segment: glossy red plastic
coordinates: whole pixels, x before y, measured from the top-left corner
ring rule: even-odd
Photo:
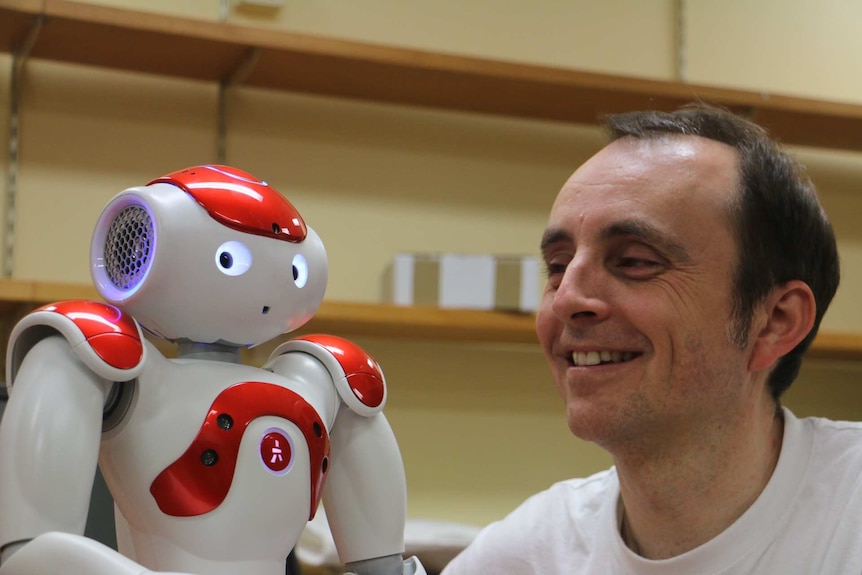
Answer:
[[[338,361],[344,370],[350,388],[354,394],[364,405],[374,408],[380,406],[385,396],[385,387],[384,378],[378,364],[370,355],[357,345],[350,341],[333,335],[323,334],[315,334],[299,337],[295,339],[310,341],[322,346],[328,350]]]
[[[309,449],[311,480],[310,520],[314,515],[319,504],[326,475],[330,446],[329,437],[319,415],[301,396],[290,390],[274,384],[261,382],[242,382],[225,389],[215,399],[196,438],[182,455],[158,475],[151,485],[150,491],[162,512],[172,516],[198,516],[216,509],[224,500],[231,486],[236,466],[241,439],[249,423],[256,418],[268,415],[281,417],[294,423],[302,431]],[[229,416],[231,425],[219,425],[219,416]]]
[[[189,194],[215,219],[225,225],[239,231],[296,243],[303,241],[307,235],[307,227],[299,213],[292,204],[268,184],[241,170],[224,165],[202,165],[176,171],[151,181],[148,185],[159,183],[168,183],[179,187]]]
[[[83,300],[69,300],[40,307],[37,311],[48,311],[60,314],[74,322],[96,354],[109,365],[118,369],[130,369],[138,365],[143,357],[143,344],[134,320],[114,306],[105,303]]]

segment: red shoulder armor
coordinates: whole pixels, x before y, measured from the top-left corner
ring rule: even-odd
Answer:
[[[344,403],[354,411],[365,416],[371,416],[382,410],[386,402],[387,394],[385,379],[381,369],[375,360],[359,346],[345,339],[333,335],[317,334],[296,338],[281,345],[273,352],[272,357],[293,351],[301,351],[310,354],[322,362],[329,372],[338,393]]]
[[[54,333],[59,333],[68,341],[81,360],[97,374],[113,381],[128,381],[138,376],[145,359],[145,350],[141,331],[134,319],[117,308],[105,303],[82,300],[70,300],[42,306],[26,316],[16,325],[11,334],[7,359],[7,382],[13,382],[16,371],[27,352],[40,340]]]

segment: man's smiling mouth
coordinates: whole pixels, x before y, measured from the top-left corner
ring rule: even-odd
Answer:
[[[575,367],[579,367],[628,362],[641,354],[628,351],[605,351],[573,352],[571,356],[571,361]]]

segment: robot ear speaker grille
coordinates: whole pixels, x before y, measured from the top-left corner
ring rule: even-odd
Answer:
[[[110,225],[105,238],[104,253],[105,270],[111,282],[120,290],[132,290],[143,280],[152,261],[155,236],[152,217],[144,207],[139,205],[132,205],[121,210]]]

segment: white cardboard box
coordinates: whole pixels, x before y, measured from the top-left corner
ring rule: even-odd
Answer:
[[[503,310],[535,312],[538,306],[540,277],[538,258],[531,256],[497,256],[486,254],[412,254],[403,253],[395,255],[386,283],[389,301],[397,305],[430,305],[453,309]]]

